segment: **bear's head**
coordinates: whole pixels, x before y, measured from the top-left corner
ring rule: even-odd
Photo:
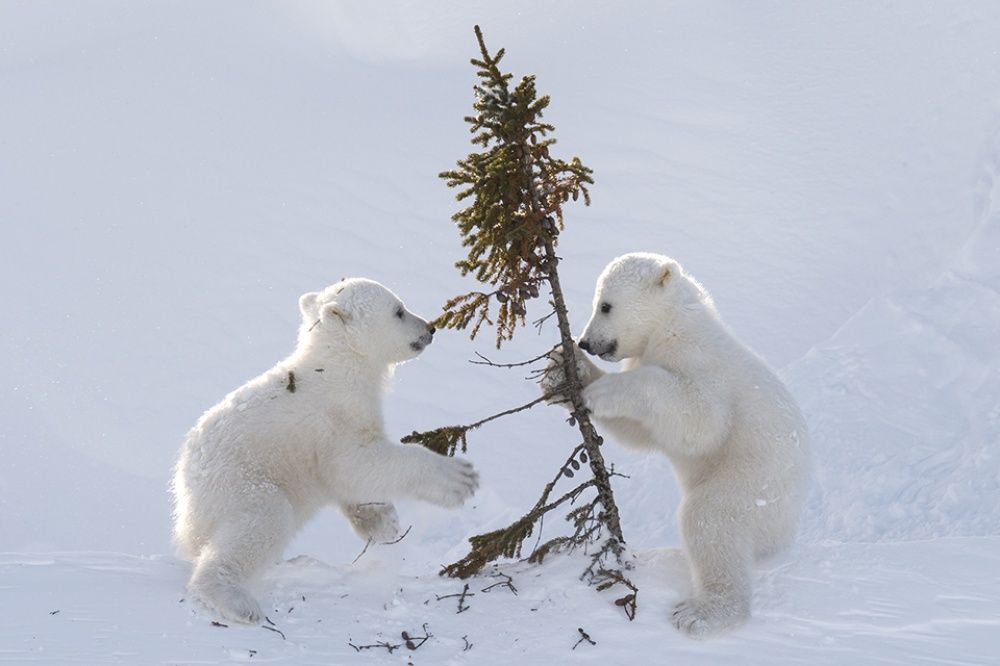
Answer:
[[[346,348],[377,363],[394,364],[414,358],[433,341],[434,328],[427,321],[408,311],[396,295],[378,282],[362,278],[350,278],[333,285],[320,292],[311,292],[300,296],[299,305],[303,319],[300,334],[300,344],[330,348]]]
[[[699,312],[712,311],[711,299],[698,283],[685,274],[678,262],[666,256],[648,253],[631,253],[616,258],[605,268],[597,282],[592,315],[578,343],[584,351],[608,361],[615,361],[643,356],[651,344],[681,332],[692,318],[697,317]]]

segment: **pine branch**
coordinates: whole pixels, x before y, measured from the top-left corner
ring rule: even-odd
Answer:
[[[478,352],[474,353],[482,360],[476,361],[471,359],[469,362],[475,365],[486,365],[499,368],[512,368],[528,366],[544,359],[550,359],[555,347],[544,353],[529,360],[512,363],[498,363],[494,362],[484,355]]]
[[[447,426],[428,431],[420,432],[415,431],[401,439],[402,443],[415,443],[443,455],[453,456],[459,446],[464,454],[467,450],[467,433],[483,425],[499,418],[527,410],[541,403],[558,396],[563,387],[560,385],[557,389],[527,403],[489,416],[467,425]]]

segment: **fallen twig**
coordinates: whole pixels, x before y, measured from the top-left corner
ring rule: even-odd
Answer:
[[[470,607],[464,604],[467,597],[475,596],[475,593],[469,592],[469,585],[466,583],[463,588],[462,592],[453,594],[438,596],[436,595],[438,601],[449,598],[458,598],[458,609],[456,614],[462,613]]]
[[[261,628],[279,634],[283,640],[287,640],[285,634],[279,629],[274,624],[269,618],[265,617],[268,623],[273,626],[261,625]]]
[[[583,629],[578,627],[578,631],[581,637],[574,645],[572,649],[575,650],[577,646],[578,646],[585,641],[592,645],[596,646],[596,641],[592,640],[588,633],[583,630]]]
[[[374,644],[364,645],[355,645],[349,640],[347,644],[357,652],[361,652],[362,650],[366,650],[379,648],[383,648],[387,650],[390,655],[395,650],[401,647],[401,644],[391,644],[386,641],[382,641]]]
[[[492,584],[481,590],[481,592],[487,593],[496,587],[500,586],[509,588],[509,590],[517,597],[517,589],[513,584],[510,576],[499,571],[494,577],[503,577],[507,580]]]
[[[430,638],[434,636],[429,632],[427,623],[422,624],[422,629],[424,632],[425,636],[412,636],[406,631],[402,631],[401,636],[408,650],[414,651],[420,648]]]

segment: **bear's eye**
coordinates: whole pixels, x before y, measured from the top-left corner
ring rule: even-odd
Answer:
[[[612,305],[606,302],[601,304],[600,309],[601,313],[606,314],[607,314],[611,311],[612,307]]]
[[[403,319],[404,315],[404,311],[401,307],[397,307],[395,311],[395,316],[400,319]]]

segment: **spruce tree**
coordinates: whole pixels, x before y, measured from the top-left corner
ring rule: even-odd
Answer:
[[[534,506],[524,516],[505,528],[470,538],[471,551],[462,559],[445,567],[441,574],[465,578],[502,557],[522,557],[523,545],[549,511],[572,506],[566,516],[573,529],[572,535],[556,537],[534,547],[527,559],[536,563],[553,551],[584,547],[592,557],[582,577],[602,590],[620,583],[631,591],[615,602],[634,618],[637,588],[622,574],[625,542],[611,484],[614,471],[604,462],[600,437],[583,402],[572,335],[558,271],[557,241],[564,227],[563,204],[581,198],[589,205],[588,185],[593,183],[591,170],[575,157],[568,161],[552,156],[554,126],[541,120],[550,98],[537,95],[534,76],[526,76],[511,88],[512,75],[499,69],[504,50],[489,54],[480,27],[474,27],[481,57],[471,60],[479,80],[475,87],[474,115],[467,116],[473,144],[482,149],[457,162],[457,168],[439,174],[450,187],[459,188],[457,199],[468,204],[453,215],[468,254],[455,265],[463,275],[472,275],[489,289],[459,295],[447,301],[436,325],[443,328],[467,329],[474,339],[484,324],[495,326],[497,348],[526,323],[526,303],[548,290],[552,310],[536,324],[555,316],[560,343],[537,358],[513,366],[560,358],[565,382],[550,395],[468,425],[446,427],[405,437],[403,441],[419,443],[447,456],[466,449],[468,432],[494,419],[526,409],[545,400],[566,400],[571,408],[570,425],[576,427],[580,439]],[[554,498],[559,481],[573,479],[583,466],[589,467],[590,477]],[[484,364],[496,365],[483,357]]]

